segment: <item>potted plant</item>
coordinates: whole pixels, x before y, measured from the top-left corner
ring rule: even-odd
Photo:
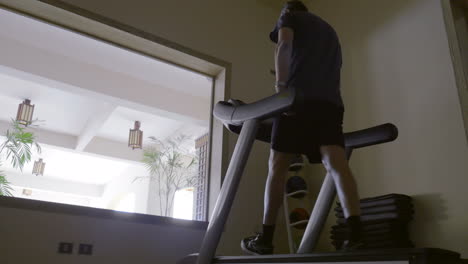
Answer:
[[[10,128],[6,131],[5,140],[0,146],[0,168],[3,161],[12,163],[13,168],[22,170],[24,167],[32,158],[32,152],[35,147],[40,154],[41,148],[37,141],[33,132],[27,130],[27,128],[15,120],[12,120]],[[12,196],[10,184],[6,178],[6,174],[2,171],[0,171],[0,196]],[[30,126],[36,126],[37,120],[34,120]]]
[[[172,209],[176,191],[188,187],[195,187],[196,181],[198,174],[198,165],[197,167],[198,158],[194,150],[185,147],[185,143],[190,140],[190,136],[182,135],[181,136],[171,137],[165,140],[160,140],[154,137],[149,137],[152,143],[143,149],[143,162],[149,172],[149,176],[145,177],[138,177],[135,179],[145,178],[149,178],[151,183],[155,185],[158,198],[159,198],[159,207],[161,216],[170,216]]]

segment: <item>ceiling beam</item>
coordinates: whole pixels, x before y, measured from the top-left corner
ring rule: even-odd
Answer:
[[[25,173],[20,173],[16,171],[10,170],[6,170],[7,180],[13,185],[19,187],[28,188],[32,188],[42,190],[65,193],[83,196],[101,198],[104,192],[104,185],[91,184],[85,183],[68,181],[55,178],[51,178],[40,176],[40,177]]]
[[[102,156],[118,160],[122,160],[139,164],[141,163],[142,155],[142,150],[137,149],[133,150],[127,146],[127,142],[119,142],[98,137],[95,137],[87,146],[84,152],[94,155]],[[39,128],[30,129],[33,132],[37,142],[42,145],[64,149],[66,151],[77,151],[75,148],[77,144],[78,138],[77,136],[69,135],[55,132]],[[2,143],[3,137],[7,130],[11,128],[11,123],[1,120],[0,121],[0,143]]]
[[[127,142],[119,142],[99,137],[95,137],[85,150],[86,152],[106,157],[111,157],[116,159],[135,162],[135,164],[141,164],[143,156],[143,151],[140,149],[131,150],[133,149],[128,146]]]
[[[98,133],[104,123],[106,122],[117,107],[118,106],[110,104],[104,103],[99,107],[96,113],[89,117],[87,122],[78,137],[76,145],[75,150],[79,151],[83,151],[86,147],[91,141]]]
[[[75,147],[77,138],[76,136],[55,132],[38,128],[32,128],[30,129],[34,134],[35,138],[37,142],[41,144],[45,144],[63,148],[72,149]],[[0,119],[0,132],[2,136],[5,135],[7,130],[11,129],[12,125],[11,123]]]
[[[23,79],[53,88],[102,101],[144,112],[184,122],[200,125],[208,125],[208,120],[210,108],[210,98],[198,97],[173,89],[149,82],[143,79],[120,73],[92,64],[72,59],[62,55],[47,51],[7,38],[0,36],[2,47],[0,51],[1,62],[0,69],[2,73],[17,78]],[[27,57],[27,62],[17,60],[18,56]]]

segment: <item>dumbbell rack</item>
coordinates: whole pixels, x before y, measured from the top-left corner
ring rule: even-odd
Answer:
[[[292,196],[299,194],[302,194],[307,195],[309,191],[305,190],[301,190],[289,193],[287,193],[285,189],[285,193],[283,201],[283,205],[284,209],[286,226],[288,235],[289,249],[290,253],[292,254],[296,253],[299,245],[296,245],[296,244],[293,238],[293,232],[292,228],[298,225],[304,224],[308,224],[309,220],[303,220],[292,223],[291,224],[289,215],[290,213],[289,202],[289,198],[292,198]],[[298,176],[296,175],[299,170],[290,170],[289,173],[294,175],[289,175],[292,176]],[[292,163],[291,167],[294,165]],[[299,199],[303,199],[305,198],[301,198]]]

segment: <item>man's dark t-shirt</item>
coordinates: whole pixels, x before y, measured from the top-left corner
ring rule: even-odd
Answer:
[[[301,90],[306,102],[316,100],[330,102],[339,107],[343,107],[343,103],[340,92],[340,74],[342,62],[342,58],[341,49],[338,37],[334,29],[326,22],[319,17],[309,12],[291,12],[283,14],[279,19],[275,28],[270,34],[270,39],[277,44],[278,38],[278,29],[284,27],[292,28],[294,35],[291,63],[289,67],[289,77],[287,82],[288,86]]]

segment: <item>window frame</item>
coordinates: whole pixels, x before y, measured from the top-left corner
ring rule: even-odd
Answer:
[[[468,145],[468,63],[463,61],[464,56],[468,56],[462,52],[460,40],[457,35],[457,31],[459,30],[455,24],[455,18],[453,12],[453,8],[458,8],[452,4],[454,4],[454,0],[441,0],[441,3],[449,45],[453,67],[456,83],[458,89],[458,93],[462,115],[464,121],[464,125],[467,145]],[[468,1],[466,0],[465,5],[468,10]]]
[[[9,0],[2,0],[0,8],[21,15],[95,39],[121,48],[195,72],[209,77],[213,80],[210,111],[212,111],[215,102],[229,98],[230,90],[231,63],[219,59],[183,46],[155,35],[77,7],[57,0],[27,0],[23,1]],[[223,124],[215,119],[211,113],[209,125],[209,157],[208,186],[206,215],[210,215],[214,208],[221,187],[222,177],[226,172],[228,164],[227,156],[228,142],[228,132],[223,129]],[[56,213],[66,213],[71,211],[75,214],[88,216],[90,211],[103,210],[103,213],[92,213],[96,215],[104,214],[108,217],[108,210],[92,208],[71,208],[75,206],[50,203],[46,205],[36,206],[38,201],[27,200],[21,201],[14,201],[20,199],[0,197],[0,206],[32,209],[43,211],[52,211]],[[151,218],[168,218],[152,215],[144,215]]]

